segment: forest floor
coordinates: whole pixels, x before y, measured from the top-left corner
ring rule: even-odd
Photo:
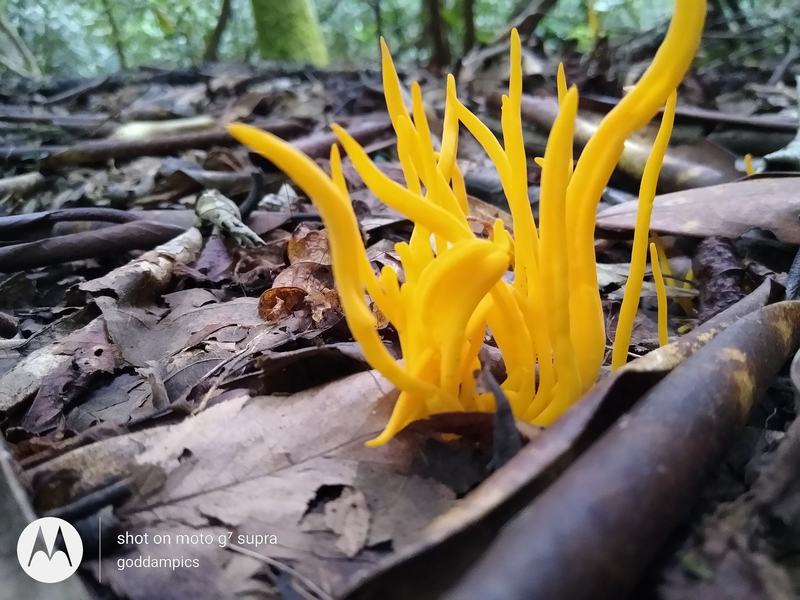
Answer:
[[[775,353],[776,301],[797,297],[800,263],[792,264],[800,239],[800,153],[795,143],[798,97],[786,64],[725,71],[725,65],[694,73],[685,84],[651,222],[668,258],[670,352],[610,378],[549,431],[481,414],[456,415],[415,424],[387,446],[372,450],[362,445],[386,423],[394,399],[388,382],[371,370],[347,329],[333,284],[326,233],[312,204],[282,173],[232,140],[220,124],[247,121],[289,140],[327,170],[332,121],[344,125],[392,179],[402,180],[378,72],[214,66],[183,71],[153,69],[88,81],[6,82],[0,89],[0,346],[0,422],[6,446],[0,530],[16,531],[32,514],[63,517],[76,525],[85,543],[80,583],[51,597],[204,598],[436,598],[455,586],[493,538],[525,506],[544,501],[622,426],[629,412],[654,400],[656,388],[680,399],[654,436],[696,453],[725,456],[714,470],[686,475],[687,462],[639,466],[667,473],[652,493],[622,479],[594,519],[625,512],[638,515],[611,538],[599,523],[569,564],[542,561],[549,585],[568,586],[581,577],[603,597],[601,572],[638,598],[786,599],[800,596],[800,423],[797,419],[800,360]],[[627,274],[638,184],[653,133],[653,126],[632,141],[600,204],[596,247],[601,290],[612,333]],[[643,63],[607,50],[566,60],[567,78],[582,88],[580,122],[590,132]],[[372,262],[397,267],[394,243],[408,238],[411,224],[368,191],[348,160],[345,175]],[[465,135],[458,150],[476,232],[489,232],[495,218],[512,223],[496,170],[474,140]],[[496,131],[500,92],[507,84],[506,48],[489,47],[463,62],[458,94]],[[557,108],[553,62],[528,50],[523,114],[529,156],[540,156]],[[723,356],[733,346],[746,357],[746,382],[761,393],[744,427],[714,415],[692,415],[693,401],[742,388]],[[646,281],[630,352],[641,356],[658,347],[654,284]],[[444,84],[440,77],[420,71],[432,131],[441,131]],[[588,565],[630,538],[636,540],[629,562],[592,570]],[[523,449],[500,456],[501,435],[522,438]],[[528,169],[532,206],[538,208],[539,168]],[[755,154],[758,173],[745,178],[742,155]],[[170,561],[168,568],[144,568],[144,558]],[[39,593],[20,580],[18,598]],[[706,338],[723,333],[726,345],[715,347]],[[390,326],[382,328],[387,345],[397,341]],[[586,497],[601,493],[587,480]]]

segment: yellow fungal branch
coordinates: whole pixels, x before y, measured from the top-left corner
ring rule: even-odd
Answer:
[[[682,287],[684,289],[691,289],[693,276],[691,267],[686,274],[682,283],[674,277],[666,251],[660,237],[654,231],[651,235],[651,242],[654,243],[658,254],[658,258],[663,272],[665,283],[669,282],[669,285]],[[690,298],[679,297],[676,301],[687,316],[692,316],[695,312]]]
[[[655,139],[651,153],[646,162],[641,183],[629,274],[619,315],[612,353],[612,369],[617,369],[625,365],[635,317],[638,307],[647,259],[649,226],[657,183],[673,126],[676,107],[676,92],[672,92],[666,103],[660,127]]]
[[[649,249],[652,272],[657,294],[658,326],[658,337],[660,346],[665,346],[668,342],[667,300],[666,289],[662,275],[658,253],[654,243],[650,243]]]
[[[474,374],[480,369],[479,350],[490,335],[504,359],[507,376],[501,385],[517,418],[547,426],[564,413],[597,378],[605,350],[604,318],[597,283],[594,250],[594,215],[600,196],[620,157],[626,136],[645,125],[666,104],[665,115],[643,178],[631,270],[624,313],[635,315],[646,259],[650,208],[674,116],[675,92],[697,49],[705,15],[705,0],[676,0],[675,13],[664,42],[638,85],[608,114],[573,166],[573,129],[578,107],[578,90],[568,87],[562,66],[558,73],[559,112],[548,139],[545,156],[535,161],[542,167],[539,224],[534,220],[527,189],[528,157],[523,143],[521,115],[522,90],[521,45],[517,31],[512,31],[509,88],[501,107],[502,141],[458,99],[454,77],[448,75],[441,145],[434,147],[420,86],[413,84],[405,96],[386,43],[381,41],[383,86],[387,108],[397,139],[397,153],[406,184],[400,185],[382,173],[355,139],[337,125],[332,126],[339,142],[367,187],[382,201],[415,223],[410,240],[395,245],[403,276],[386,266],[377,274],[368,260],[343,175],[338,146],[331,149],[330,176],[286,142],[246,125],[234,124],[227,128],[236,139],[266,157],[287,174],[317,206],[329,234],[334,276],[347,324],[368,361],[401,391],[387,427],[370,445],[384,444],[412,421],[442,412],[495,410],[492,395],[478,389]],[[463,126],[473,135],[495,165],[513,218],[513,235],[497,219],[488,240],[477,237],[469,227],[467,196],[457,161],[459,128]],[[397,362],[381,343],[370,302],[387,318],[398,333],[403,360]],[[629,335],[615,344],[627,351]]]
[[[621,156],[626,138],[649,122],[682,80],[691,63],[700,41],[706,13],[706,0],[675,0],[674,14],[667,33],[653,61],[635,86],[604,118],[582,151],[569,185],[567,196],[567,220],[575,230],[571,252],[570,275],[571,299],[570,308],[575,347],[584,348],[579,357],[582,379],[586,382],[594,381],[599,373],[604,354],[606,337],[595,266],[594,235],[596,210],[604,188]]]
[[[745,154],[743,159],[745,172],[747,176],[753,176],[756,172],[754,167],[752,154],[748,153]]]

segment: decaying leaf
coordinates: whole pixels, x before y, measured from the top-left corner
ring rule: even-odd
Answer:
[[[261,238],[249,227],[242,222],[238,206],[217,190],[207,190],[199,195],[195,207],[198,218],[204,222],[211,223],[217,232],[232,239],[239,245],[245,247],[254,247],[263,245]]]
[[[400,437],[391,449],[369,450],[362,444],[381,429],[391,407],[391,398],[380,400],[391,389],[387,382],[370,370],[317,388],[287,396],[232,397],[179,424],[156,427],[81,447],[30,470],[28,477],[42,477],[47,473],[79,470],[83,476],[70,488],[73,498],[113,477],[123,475],[136,465],[156,465],[168,473],[163,491],[125,507],[122,527],[131,533],[190,534],[209,534],[214,542],[207,545],[173,544],[167,547],[141,543],[127,548],[104,549],[103,573],[117,593],[133,598],[164,597],[164,589],[192,589],[198,598],[219,598],[246,586],[268,592],[271,585],[254,577],[253,561],[230,551],[216,542],[230,532],[230,541],[287,564],[331,593],[337,591],[358,570],[371,566],[391,548],[406,546],[431,519],[452,505],[453,495],[444,485],[418,475],[420,448],[412,432]],[[172,570],[115,569],[117,558],[182,556],[199,559],[201,567],[176,583]],[[323,508],[325,531],[302,531],[301,523],[316,505]],[[359,554],[357,563],[341,560],[351,554]]]
[[[328,244],[327,232],[321,228],[312,229],[308,223],[301,223],[292,234],[288,242],[287,251],[288,260],[290,264],[301,262],[310,262],[325,265],[331,265],[330,251]]]
[[[136,303],[144,297],[149,299],[166,287],[172,279],[175,264],[192,262],[200,250],[202,242],[202,237],[197,229],[191,228],[182,234],[125,265],[99,278],[82,284],[80,289],[94,294],[111,293],[120,300],[127,303]]]
[[[260,317],[270,323],[278,323],[294,314],[296,310],[303,309],[306,307],[305,301],[307,294],[306,290],[296,287],[273,287],[263,293],[259,299],[259,304],[258,308]]]
[[[660,233],[700,237],[717,236],[735,239],[752,229],[758,228],[772,232],[778,240],[792,244],[800,244],[800,197],[796,192],[799,178],[794,177],[778,178],[760,178],[656,196],[651,219],[651,230]],[[628,202],[602,210],[597,217],[597,225],[600,229],[633,231],[636,214],[636,202]]]
[[[309,310],[312,322],[318,325],[332,322],[340,317],[340,306],[338,296],[334,288],[331,267],[327,265],[314,262],[297,262],[290,265],[275,277],[272,290],[279,289],[284,290],[273,294],[271,289],[264,293],[264,305],[272,317],[287,313],[298,305],[299,296],[297,292],[288,290],[302,290],[306,294],[303,300],[303,308]],[[287,308],[291,304],[291,309]]]
[[[50,371],[41,381],[32,403],[21,423],[21,427],[31,433],[38,434],[55,427],[62,416],[66,406],[86,392],[90,384],[101,374],[111,375],[122,365],[122,358],[114,345],[109,342],[104,319],[98,318],[89,325],[59,341],[57,353],[72,357],[69,361],[61,361],[59,368]]]

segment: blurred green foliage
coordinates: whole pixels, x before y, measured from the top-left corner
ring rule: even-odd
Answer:
[[[120,50],[128,68],[142,65],[185,66],[201,62],[209,36],[217,21],[222,0],[199,1],[195,0],[5,0],[5,12],[33,53],[43,72],[87,76],[116,71],[120,66]],[[360,65],[377,60],[378,3],[381,29],[398,61],[425,61],[428,55],[421,0],[314,0],[331,61],[335,65]],[[613,40],[661,26],[669,17],[672,3],[647,0],[560,0],[536,31],[552,50],[565,41],[572,41],[581,49],[589,49],[595,40],[587,19],[587,1],[592,1],[599,18],[600,32]],[[219,52],[222,61],[247,61],[257,57],[255,28],[251,0],[232,0],[232,15],[221,41]],[[776,39],[791,35],[800,23],[795,0],[725,0],[727,6],[736,7],[746,18],[746,25],[779,29]],[[490,41],[527,2],[523,0],[474,0],[477,42]],[[440,0],[449,43],[457,58],[460,54],[464,35],[463,0]],[[113,35],[112,20],[119,34]]]

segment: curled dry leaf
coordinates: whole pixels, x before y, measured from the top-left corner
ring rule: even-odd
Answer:
[[[242,222],[239,207],[231,200],[214,188],[201,193],[196,200],[195,210],[199,220],[213,225],[216,231],[222,235],[230,238],[238,245],[244,247],[257,247],[263,245],[263,241],[252,229]]]
[[[329,266],[331,262],[327,231],[318,227],[313,227],[314,224],[304,222],[299,224],[292,234],[288,242],[287,249],[287,256],[290,264],[294,264],[300,262],[311,262]]]
[[[278,323],[292,315],[297,310],[305,309],[306,306],[305,301],[307,294],[303,289],[295,287],[273,287],[262,294],[259,299],[258,311],[261,318],[270,323]]]
[[[334,287],[331,266],[313,262],[298,262],[291,265],[275,277],[272,288],[297,288],[302,290],[306,293],[303,309],[310,311],[310,316],[314,324],[319,325],[331,322],[341,316],[339,299]],[[292,292],[289,297],[285,291],[278,294],[270,294],[268,289],[267,294],[266,306],[270,306],[274,301],[274,296],[278,299],[293,299],[297,297],[296,292]],[[281,309],[280,314],[285,314],[286,310]]]
[[[202,247],[202,237],[198,229],[190,228],[183,233],[160,245],[139,257],[99,278],[85,282],[79,286],[81,290],[94,295],[98,295],[110,293],[123,303],[134,303],[153,298],[171,283],[176,264],[186,264],[195,260]]]
[[[333,289],[333,278],[330,266],[313,262],[299,262],[290,265],[274,278],[274,287],[297,287],[309,293],[316,291],[321,292]]]

